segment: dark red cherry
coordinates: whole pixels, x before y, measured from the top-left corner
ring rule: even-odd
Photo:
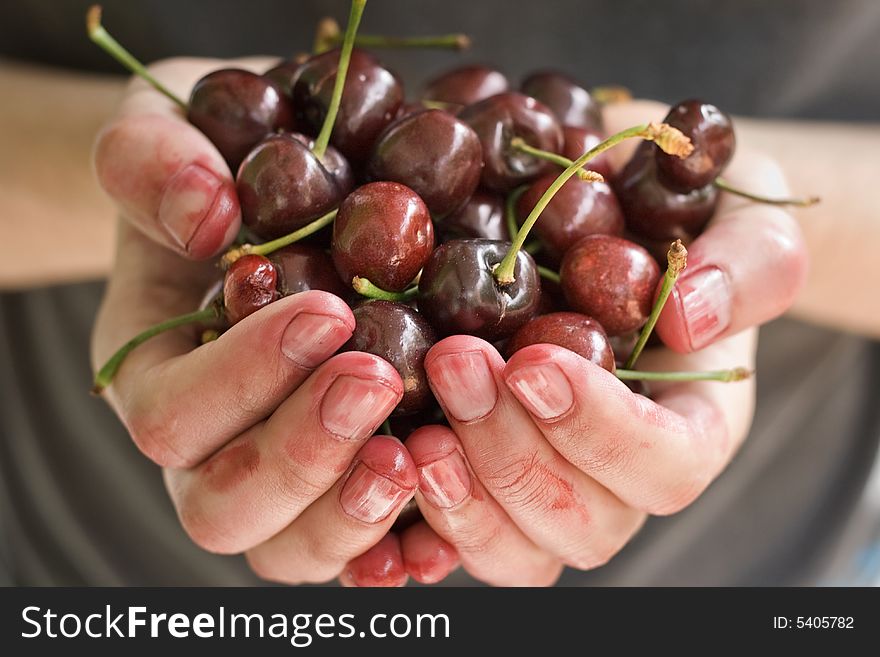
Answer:
[[[313,289],[329,292],[343,298],[351,297],[351,288],[343,283],[337,273],[330,255],[323,250],[314,246],[298,243],[294,243],[272,253],[268,258],[275,266],[278,276],[277,289],[282,297]]]
[[[458,115],[460,119],[472,127],[477,134],[482,144],[484,166],[481,181],[484,187],[504,193],[539,176],[553,166],[550,162],[523,153],[509,146],[512,138],[519,137],[533,147],[547,151],[558,152],[562,145],[562,133],[560,124],[548,108],[534,99],[517,93],[502,93],[467,107]]]
[[[320,161],[323,166],[335,181],[340,191],[340,197],[344,197],[354,189],[354,174],[348,160],[337,150],[329,145]],[[315,139],[299,133],[290,133],[290,136],[304,144],[311,151],[314,147]]]
[[[422,95],[422,99],[464,106],[473,104],[495,95],[508,91],[509,83],[505,75],[494,69],[478,65],[467,65],[449,71],[435,78],[429,82]]]
[[[244,224],[259,237],[266,239],[275,238],[302,227],[338,206],[343,195],[335,179],[323,164],[301,140],[288,134],[283,134],[267,138],[251,151],[240,167],[237,177],[237,188]]]
[[[409,415],[430,408],[434,399],[429,387],[424,367],[425,356],[436,340],[436,334],[426,319],[410,306],[400,303],[376,300],[359,303],[352,311],[356,321],[356,327],[349,341],[342,347],[342,351],[363,351],[380,357],[392,365],[401,376],[404,392],[403,397],[392,415]]]
[[[700,233],[714,213],[719,197],[718,189],[712,184],[683,194],[671,190],[658,180],[653,144],[644,141],[637,149],[634,155],[614,181],[613,185],[619,202],[626,218],[627,226],[637,236],[668,243],[676,239],[688,240]]]
[[[601,131],[603,127],[601,108],[588,91],[566,75],[555,71],[539,71],[528,76],[521,85],[522,93],[537,99],[552,110],[562,124],[584,128],[590,128]]]
[[[536,314],[540,301],[540,280],[534,260],[523,249],[518,252],[514,270],[515,282],[508,285],[499,285],[492,272],[503,259],[511,245],[507,242],[480,239],[450,241],[438,246],[424,266],[419,285],[419,309],[442,335],[469,334],[494,342],[510,335]]]
[[[697,100],[688,100],[673,106],[663,121],[680,130],[689,138],[694,147],[693,152],[687,158],[681,158],[665,153],[658,148],[654,148],[658,177],[665,186],[677,192],[684,193],[712,184],[732,158],[735,148],[735,136],[732,122],[729,116],[713,105]]]
[[[534,226],[533,230],[544,245],[548,256],[557,263],[567,250],[583,237],[594,234],[622,235],[624,228],[624,217],[615,195],[607,183],[587,182],[573,177],[562,186],[541,214]],[[557,177],[557,173],[550,173],[540,178],[529,186],[517,202],[517,211],[521,224]]]
[[[556,312],[534,318],[518,330],[506,343],[506,354],[508,358],[521,349],[534,344],[551,344],[563,347],[578,354],[593,363],[611,372],[615,372],[615,358],[607,334],[599,323],[591,317],[576,312]]]
[[[434,217],[442,217],[462,206],[472,194],[479,183],[482,165],[482,152],[480,142],[475,132],[467,125],[448,113],[440,110],[428,110],[409,115],[389,125],[379,138],[367,166],[367,175],[370,179],[392,181],[407,185],[421,197]]]
[[[190,96],[187,113],[188,121],[201,130],[218,149],[234,172],[251,149],[266,136],[281,128],[292,129],[292,110],[288,99],[272,81],[249,71],[238,69],[221,69],[208,74],[199,80],[193,88]]]
[[[604,137],[602,133],[593,129],[568,126],[563,126],[563,135],[564,141],[561,154],[572,161],[577,159],[603,141]],[[590,170],[596,171],[609,180],[613,177],[613,171],[607,150],[589,161],[586,166]]]
[[[593,235],[584,238],[567,251],[563,260],[560,273],[563,290],[569,304],[573,310],[587,315],[597,320],[610,336],[619,335],[636,330],[644,324],[650,313],[660,273],[659,265],[646,250],[634,243],[618,237],[603,235]]]
[[[480,238],[507,241],[511,240],[505,219],[504,199],[498,194],[481,190],[477,190],[460,209],[436,222],[435,229],[443,241],[449,241],[455,239]]]
[[[409,285],[422,268],[434,247],[434,233],[429,211],[420,197],[410,188],[395,182],[374,182],[360,187],[346,197],[340,207],[334,223],[331,253],[336,268],[342,280],[349,284],[355,276],[369,279],[375,286],[390,291],[401,291]]]
[[[300,72],[304,59],[302,58],[293,58],[295,59],[285,60],[264,72],[263,76],[274,82],[279,89],[288,97],[292,97],[292,91]]]
[[[223,300],[227,318],[230,323],[234,324],[278,298],[276,269],[264,255],[248,254],[235,261],[226,272],[223,287]]]
[[[402,85],[395,75],[381,66],[375,58],[362,50],[353,49],[339,110],[331,136],[331,142],[345,157],[354,162],[362,162],[368,157],[376,139],[383,129],[395,118],[404,98]],[[339,50],[335,49],[312,57],[305,62],[294,85],[292,95],[295,114],[299,128],[310,135],[317,135],[321,128],[330,102],[338,68]]]

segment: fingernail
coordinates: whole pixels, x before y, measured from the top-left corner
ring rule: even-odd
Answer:
[[[351,337],[351,330],[338,318],[312,313],[300,312],[291,321],[283,333],[281,344],[281,349],[285,356],[307,369],[316,367],[330,356]]]
[[[352,471],[341,492],[340,501],[343,509],[349,516],[368,523],[376,523],[385,519],[412,494],[412,490],[406,490],[391,480],[375,472],[363,463],[359,463]]]
[[[572,406],[574,402],[574,395],[571,385],[562,370],[555,363],[547,363],[539,365],[521,366],[506,377],[506,382],[517,399],[535,416],[544,420],[550,420],[566,413]]]
[[[462,422],[469,422],[480,418],[491,412],[497,402],[497,391],[494,380],[485,357],[480,350],[440,356],[432,362],[429,373],[429,377],[434,391],[455,419]]]
[[[343,440],[361,440],[370,436],[398,403],[400,396],[396,391],[379,381],[364,379],[344,374],[335,380],[325,394],[320,409],[321,424],[328,432]]]
[[[730,290],[726,275],[722,270],[716,267],[708,267],[683,276],[676,285],[676,293],[683,312],[686,328],[691,346],[695,350],[700,349],[708,344],[716,337],[728,328],[731,320],[731,306],[732,302]]]
[[[225,211],[223,204],[217,202],[223,188],[223,181],[215,174],[199,164],[190,164],[178,172],[169,180],[163,193],[158,212],[158,220],[181,250],[186,250],[198,231],[199,227],[209,219],[212,213]]]
[[[451,508],[461,503],[470,493],[472,485],[471,478],[464,460],[458,450],[419,468],[419,489],[431,504],[439,508],[446,509]]]

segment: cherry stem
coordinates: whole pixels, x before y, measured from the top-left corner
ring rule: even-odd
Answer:
[[[222,311],[222,305],[218,303],[212,303],[207,308],[182,315],[166,320],[145,330],[127,342],[115,352],[96,374],[91,392],[97,396],[112,382],[120,367],[130,352],[154,336],[185,325],[218,319]]]
[[[387,418],[383,422],[381,426],[381,430],[385,435],[389,436],[393,436],[392,430],[389,419]]]
[[[549,268],[543,266],[537,265],[537,271],[541,277],[554,282],[558,284],[561,283],[561,279],[559,273]]]
[[[227,268],[244,255],[253,254],[266,256],[284,247],[299,241],[320,230],[333,222],[339,210],[335,209],[303,227],[283,236],[261,244],[244,244],[229,250],[221,257],[220,264],[223,269]]]
[[[542,247],[542,243],[538,241],[534,241],[530,243],[523,246],[523,250],[533,256],[541,251]]]
[[[714,185],[718,188],[726,192],[760,203],[774,205],[806,207],[812,206],[820,202],[819,196],[814,196],[803,198],[770,198],[743,190],[737,188],[733,186],[723,178],[719,177],[714,181]]]
[[[512,284],[515,280],[514,271],[518,252],[522,247],[531,229],[540,215],[558,191],[585,163],[628,138],[640,138],[654,142],[665,152],[684,158],[694,150],[689,139],[677,129],[664,123],[649,123],[631,127],[610,137],[585,153],[567,167],[546,190],[534,207],[519,230],[510,249],[494,272],[496,280],[503,285]]]
[[[323,158],[329,143],[330,136],[338,114],[356,34],[367,0],[352,0],[350,15],[346,28],[339,59],[333,91],[325,119],[320,132],[315,141],[312,151],[319,159]]]
[[[355,276],[352,280],[352,288],[359,294],[367,298],[388,301],[405,302],[414,298],[418,293],[418,286],[413,286],[400,292],[392,292],[379,288],[366,278]]]
[[[708,371],[653,372],[624,369],[618,369],[615,373],[618,378],[622,380],[668,381],[709,381],[732,382],[742,381],[751,377],[752,371],[746,368],[739,367],[731,369]]]
[[[461,50],[468,49],[471,45],[470,37],[461,33],[408,37],[400,37],[381,35],[361,35],[356,38],[355,45],[363,47],[394,49],[401,48],[431,48]],[[340,40],[338,36],[329,40],[332,45],[339,45]]]
[[[680,239],[671,244],[667,254],[668,265],[663,280],[660,292],[646,323],[642,329],[636,344],[623,367],[628,370],[633,369],[651,334],[673,288],[680,274],[687,267],[687,251]]]
[[[88,35],[91,40],[109,54],[131,72],[139,76],[161,93],[174,102],[186,112],[188,104],[171,91],[150,74],[146,67],[113,38],[104,28],[101,23],[102,9],[100,5],[93,5],[88,10],[86,16],[86,23]]]
[[[516,215],[516,205],[519,199],[528,188],[528,185],[522,185],[509,193],[505,201],[505,219],[511,240],[517,234],[519,227]]]
[[[591,89],[590,94],[594,100],[600,104],[609,104],[627,102],[631,101],[633,97],[631,91],[625,87],[612,85],[610,86],[599,86]]]
[[[572,165],[573,161],[559,154],[537,148],[529,145],[521,137],[513,137],[510,142],[511,147],[519,151],[537,158],[551,162],[564,168]],[[578,168],[577,173],[580,179],[586,182],[604,182],[604,177],[597,172],[582,168]]]

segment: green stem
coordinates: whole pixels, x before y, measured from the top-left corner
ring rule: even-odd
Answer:
[[[382,422],[381,429],[384,435],[393,436],[389,418]]]
[[[527,144],[521,137],[514,137],[510,142],[511,147],[524,153],[553,163],[564,168],[571,166],[573,161],[559,154],[537,148]],[[587,182],[604,182],[604,177],[597,172],[589,170],[580,167],[577,172],[580,179]]]
[[[626,370],[633,369],[653,330],[671,292],[680,274],[687,267],[687,251],[680,239],[676,240],[670,247],[667,254],[668,265],[663,280],[660,292],[647,321],[640,334],[638,340],[624,366]]]
[[[541,251],[543,247],[542,243],[536,240],[530,243],[524,245],[523,250],[533,256]]]
[[[222,308],[221,304],[212,304],[207,308],[182,315],[166,320],[147,329],[130,340],[114,353],[98,372],[95,377],[92,393],[96,395],[100,394],[112,381],[128,354],[136,348],[151,338],[165,332],[185,325],[212,320],[219,318]]]
[[[366,278],[355,276],[352,280],[352,286],[357,293],[367,298],[381,300],[401,302],[406,302],[416,297],[418,293],[418,287],[414,286],[400,292],[392,292],[379,288]]]
[[[514,271],[517,253],[522,247],[528,234],[540,215],[558,191],[585,163],[628,138],[640,138],[653,141],[665,152],[685,158],[694,149],[689,139],[676,129],[665,124],[648,123],[635,126],[613,135],[582,155],[563,171],[544,193],[526,219],[516,236],[510,249],[495,271],[496,280],[503,285],[515,282]]]
[[[264,243],[255,245],[251,244],[245,244],[227,251],[221,259],[221,266],[225,269],[244,255],[253,254],[266,256],[284,247],[301,240],[320,230],[333,222],[339,210],[335,209],[303,227],[286,235]]]
[[[528,185],[522,185],[509,193],[505,201],[505,219],[511,240],[517,234],[519,227],[516,215],[516,205],[519,199],[528,188]]]
[[[351,9],[339,58],[335,82],[330,102],[325,119],[320,132],[316,139],[312,151],[321,160],[328,146],[330,137],[339,109],[356,34],[367,0],[352,0]]]
[[[809,207],[820,202],[819,196],[813,196],[805,198],[770,198],[736,188],[719,176],[714,182],[714,186],[728,193],[760,203],[773,205]]]
[[[131,54],[106,31],[101,23],[102,8],[98,5],[94,5],[89,8],[86,17],[87,31],[90,39],[120,63],[131,72],[139,76],[154,87],[158,91],[180,106],[186,113],[187,109],[187,103],[177,96],[150,74],[146,67]]]
[[[467,35],[459,33],[453,34],[407,37],[400,37],[381,35],[358,35],[355,40],[355,45],[359,47],[394,49],[401,48],[436,48],[443,49],[464,50],[470,47],[471,41]],[[339,35],[328,39],[330,46],[338,46],[342,41]]]
[[[560,275],[555,271],[546,267],[538,265],[537,270],[541,277],[554,282],[558,284],[561,282]]]
[[[749,379],[753,372],[745,368],[734,368],[726,370],[700,371],[655,372],[620,369],[616,370],[615,375],[622,380],[669,381],[709,381],[734,382]]]

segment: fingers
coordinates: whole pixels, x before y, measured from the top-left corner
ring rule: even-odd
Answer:
[[[233,553],[245,551],[279,533],[328,490],[346,473],[360,448],[401,399],[403,387],[399,375],[389,364],[375,356],[357,352],[342,353],[325,363],[264,422],[258,424],[196,468],[168,470],[166,482],[184,528],[198,545],[212,552]],[[348,493],[375,493],[374,507],[368,507],[369,499],[363,501],[364,509],[349,508],[350,514],[366,522],[377,508],[393,510],[389,502],[381,504],[380,487],[369,488],[371,471],[393,477],[392,464],[406,474],[408,459],[401,448],[374,446],[362,453],[361,464],[348,478]],[[347,507],[349,497],[340,498]]]
[[[496,586],[544,586],[555,583],[563,567],[558,559],[539,547],[524,535],[498,503],[488,493],[478,479],[471,474],[464,455],[464,449],[456,436],[450,429],[438,425],[419,428],[405,441],[418,469],[419,486],[416,497],[425,520],[436,533],[455,548],[465,569],[475,578]],[[404,542],[404,556],[410,562],[418,562],[422,547],[417,544],[418,536],[412,536]],[[414,570],[408,570],[417,581],[421,581]],[[424,572],[423,566],[416,572]]]
[[[626,543],[642,522],[642,514],[625,506],[620,500],[561,456],[545,439],[503,381],[504,361],[494,348],[484,341],[468,336],[453,336],[438,343],[429,351],[425,363],[430,384],[462,444],[469,463],[490,494],[532,541],[574,567],[585,569],[603,564]]]
[[[603,116],[606,136],[610,136],[616,133],[633,126],[649,122],[661,122],[669,110],[669,105],[656,101],[639,99],[628,102],[607,104],[603,108]],[[628,139],[615,146],[608,151],[608,156],[615,172],[620,171],[635,151],[641,140],[635,139]]]
[[[789,213],[777,207],[750,203],[728,197],[721,204],[718,215],[703,234],[689,246],[688,267],[679,279],[657,324],[656,330],[667,346],[680,353],[698,350],[746,328],[762,324],[781,315],[791,306],[806,280],[808,260],[807,248],[796,221]],[[756,155],[739,156],[728,177],[736,186],[772,197],[787,197],[788,190],[778,166],[771,160]]]
[[[318,291],[309,291],[279,300],[235,325],[217,340],[191,350],[194,344],[181,332],[160,335],[132,352],[120,370],[113,385],[112,401],[139,448],[150,458],[161,465],[171,467],[189,467],[199,462],[234,437],[268,415],[302,383],[315,367],[328,358],[349,339],[354,328],[354,319],[345,303],[333,295]]]
[[[411,457],[399,441],[389,436],[374,436],[363,445],[345,476],[292,523],[276,535],[248,552],[247,558],[254,571],[264,579],[286,583],[323,582],[337,576],[350,561],[366,552],[387,534],[400,511],[412,496],[417,484],[416,470]],[[362,562],[361,571],[368,564]]]
[[[408,577],[406,571],[398,535],[394,533],[387,533],[378,543],[363,554],[351,561],[339,577],[340,583],[347,587],[401,587],[406,584]]]
[[[459,558],[455,548],[442,538],[424,521],[420,520],[403,531],[400,536],[401,549],[407,574],[416,581],[423,584],[432,584],[442,581],[459,566]]]
[[[504,383],[529,413],[547,441],[569,461],[610,490],[627,504],[652,514],[668,514],[680,510],[696,498],[725,465],[746,434],[751,416],[753,385],[749,382],[727,384],[708,382],[667,385],[656,394],[656,402],[632,392],[613,375],[565,349],[549,345],[534,345],[515,353],[504,370]],[[738,363],[749,362],[754,337],[748,332],[731,341],[740,344],[718,346],[714,354],[702,353],[683,366],[710,370],[732,357]]]

